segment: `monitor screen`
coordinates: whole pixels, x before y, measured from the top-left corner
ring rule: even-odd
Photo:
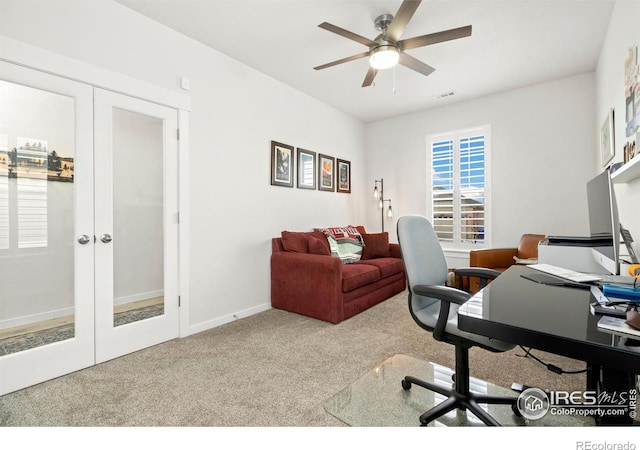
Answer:
[[[619,250],[620,236],[618,212],[615,194],[609,171],[605,171],[595,177],[587,183],[587,193],[590,233],[592,238],[600,238],[607,239],[607,243],[597,247],[594,247],[596,259],[607,271],[615,275],[619,274]]]

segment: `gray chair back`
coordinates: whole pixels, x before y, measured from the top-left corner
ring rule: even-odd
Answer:
[[[431,224],[425,217],[416,215],[401,216],[397,223],[397,233],[407,274],[409,286],[422,285],[445,285],[448,273],[447,263],[436,233]]]
[[[447,262],[434,229],[426,217],[415,215],[407,215],[399,218],[397,224],[397,234],[405,267],[410,294],[409,299],[410,312],[418,324],[427,329],[432,330],[435,326],[440,310],[440,300],[436,298],[430,298],[417,295],[413,292],[413,287],[417,285],[445,285],[448,273]],[[459,306],[453,304],[449,316],[454,317]]]

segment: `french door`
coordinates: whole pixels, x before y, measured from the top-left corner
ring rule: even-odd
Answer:
[[[95,88],[89,85],[0,61],[0,395],[20,389],[178,336],[178,257],[177,110]]]
[[[95,209],[96,263],[96,362],[100,362],[177,337],[179,332],[178,295],[178,205],[177,110],[100,89],[95,89]]]

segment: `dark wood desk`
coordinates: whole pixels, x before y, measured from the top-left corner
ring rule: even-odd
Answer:
[[[598,329],[596,324],[601,317],[590,314],[590,304],[594,299],[589,290],[544,285],[524,278],[520,275],[537,272],[525,266],[512,266],[489,285],[470,299],[458,310],[458,327],[463,330],[509,342],[584,361],[589,369],[586,386],[588,390],[603,392],[623,391],[636,388],[636,374],[640,373],[640,347],[627,346],[611,335]],[[623,423],[633,423],[632,419],[628,417]],[[612,423],[603,418],[602,423]]]

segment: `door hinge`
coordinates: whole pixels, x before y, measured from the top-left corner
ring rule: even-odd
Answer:
[[[181,296],[178,296],[178,306],[181,307]]]
[[[177,140],[180,140],[180,129],[178,128],[176,133],[177,137]]]

